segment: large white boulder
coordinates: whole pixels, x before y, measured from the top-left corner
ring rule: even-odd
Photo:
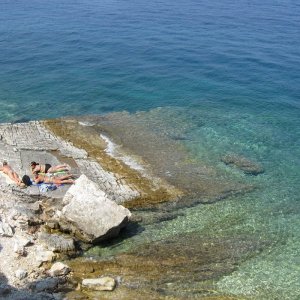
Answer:
[[[66,228],[72,232],[83,241],[88,242],[97,242],[104,239],[116,236],[119,234],[120,229],[126,225],[131,215],[130,211],[124,207],[110,200],[104,192],[92,181],[83,174],[77,179],[75,184],[70,187],[63,199],[64,206],[61,212],[59,221],[63,228]]]

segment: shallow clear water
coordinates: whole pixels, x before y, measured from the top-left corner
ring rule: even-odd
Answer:
[[[236,181],[252,184],[258,187],[255,191],[210,205],[198,205],[192,208],[181,208],[182,215],[163,223],[146,225],[144,231],[112,248],[102,249],[101,255],[122,251],[154,239],[163,239],[181,233],[191,232],[219,237],[226,235],[251,234],[273,241],[268,249],[240,263],[236,271],[218,280],[215,284],[219,290],[232,295],[247,295],[252,299],[296,299],[300,293],[299,282],[299,240],[300,116],[300,48],[299,29],[300,5],[295,1],[206,1],[172,1],[168,0],[142,1],[132,0],[94,1],[44,1],[0,0],[0,119],[2,123],[71,115],[102,114],[126,110],[132,113],[144,111],[131,117],[136,132],[140,127],[160,136],[172,139],[184,147],[188,159],[208,164],[225,180]],[[221,162],[219,157],[229,152],[237,153],[263,165],[265,172],[257,176],[250,176]]]
[[[123,140],[128,139],[126,134],[133,135],[135,153],[143,154],[151,161],[141,144],[147,148],[149,136],[152,144],[153,131],[167,142],[170,138],[179,143],[184,147],[190,172],[181,173],[180,177],[188,178],[192,186],[192,177],[198,176],[193,173],[193,166],[198,163],[202,167],[214,169],[213,176],[210,172],[204,174],[211,180],[216,174],[218,181],[240,182],[256,186],[254,191],[231,197],[213,204],[200,204],[195,206],[181,208],[176,211],[177,217],[167,221],[142,224],[143,228],[139,234],[107,248],[95,248],[86,255],[99,255],[103,257],[127,251],[133,251],[142,244],[156,241],[160,243],[171,238],[180,241],[180,235],[189,233],[195,237],[213,237],[221,240],[229,237],[242,238],[246,236],[253,237],[256,241],[267,242],[263,249],[241,262],[236,271],[223,277],[215,283],[215,288],[220,292],[242,296],[248,296],[252,299],[298,299],[300,288],[298,281],[299,276],[300,238],[299,233],[300,193],[299,180],[300,176],[299,159],[299,118],[294,109],[288,108],[282,109],[280,115],[275,111],[261,107],[259,113],[255,113],[249,109],[236,108],[234,112],[226,110],[223,105],[204,102],[200,105],[189,108],[166,107],[130,116],[122,114],[112,117],[112,123],[121,123]],[[256,176],[248,175],[238,169],[226,165],[219,159],[228,152],[237,153],[263,165],[265,172]],[[164,144],[157,138],[153,157],[171,163],[172,159],[167,157],[168,153],[163,152]],[[159,215],[159,211],[151,212],[147,211],[141,214],[147,220],[148,214]],[[239,249],[232,249],[232,256]],[[129,125],[129,131],[122,119]],[[168,163],[165,167],[173,170]],[[176,147],[171,154],[176,155]],[[191,239],[191,246],[195,245]]]

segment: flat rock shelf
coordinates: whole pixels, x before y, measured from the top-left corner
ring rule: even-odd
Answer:
[[[0,298],[7,299],[25,298],[36,299],[62,299],[64,288],[75,289],[68,279],[69,273],[58,277],[49,276],[49,270],[52,262],[77,256],[97,241],[113,237],[119,234],[120,229],[126,226],[130,220],[131,214],[128,209],[122,206],[131,203],[146,203],[145,198],[153,199],[158,198],[160,202],[176,198],[181,192],[172,186],[146,173],[144,168],[142,174],[107,153],[107,142],[100,135],[81,125],[76,120],[70,119],[66,121],[56,120],[12,124],[10,123],[0,124],[0,156],[2,161],[7,161],[20,176],[27,175],[31,178],[30,161],[36,161],[42,164],[48,163],[53,166],[63,163],[69,165],[70,172],[75,176],[75,184],[68,193],[71,185],[65,183],[52,191],[42,192],[38,185],[32,185],[26,188],[21,188],[14,183],[4,173],[0,174]],[[87,141],[93,141],[93,146],[99,150],[92,152],[91,145],[80,137],[84,133]],[[70,139],[75,136],[82,140],[82,145],[76,145],[76,141]],[[73,131],[73,126],[78,126],[77,131]],[[60,176],[65,174],[54,174]]]

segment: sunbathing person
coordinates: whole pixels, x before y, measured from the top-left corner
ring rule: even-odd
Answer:
[[[34,161],[32,161],[30,165],[31,165],[31,169],[33,174],[36,173],[53,173],[61,171],[67,171],[69,170],[69,166],[65,164],[55,166],[51,166],[51,165],[47,163],[45,164],[40,164]]]
[[[4,174],[8,175],[8,177],[14,181],[17,185],[21,185],[21,180],[19,176],[5,160],[2,167],[0,167],[0,172],[1,170]]]
[[[35,183],[41,183],[58,184],[56,185],[65,184],[74,184],[75,182],[75,180],[70,178],[74,177],[71,174],[63,176],[57,176],[49,177],[49,176],[37,173],[35,173],[34,180]]]

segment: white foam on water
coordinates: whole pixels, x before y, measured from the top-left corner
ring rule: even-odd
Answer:
[[[86,121],[79,121],[78,123],[83,126],[87,127],[95,125],[94,124],[94,123]]]
[[[144,167],[139,164],[133,157],[120,153],[120,146],[119,146],[111,141],[108,137],[102,134],[100,134],[100,137],[106,142],[107,146],[107,147],[105,150],[107,154],[115,158],[118,158],[131,168],[140,171],[145,171]]]

